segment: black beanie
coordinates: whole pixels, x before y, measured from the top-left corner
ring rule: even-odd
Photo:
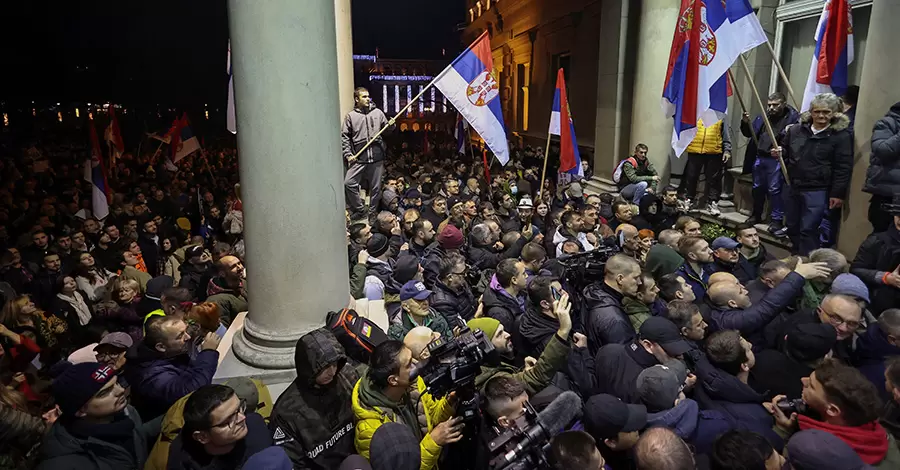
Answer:
[[[419,263],[417,257],[413,255],[408,254],[406,255],[402,255],[398,258],[393,270],[393,278],[402,285],[413,279],[418,272]]]
[[[379,233],[376,233],[371,236],[367,243],[366,249],[371,257],[379,257],[389,250],[389,241],[387,237]]]

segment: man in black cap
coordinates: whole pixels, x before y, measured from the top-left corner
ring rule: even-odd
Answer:
[[[365,296],[369,301],[385,299],[385,295],[389,293],[398,294],[400,286],[392,279],[394,262],[390,255],[389,239],[380,233],[376,233],[371,235],[366,245],[366,250],[369,254],[369,258],[367,264],[367,272],[364,289]]]
[[[886,309],[900,306],[900,194],[896,194],[892,204],[883,204],[883,210],[893,216],[893,223],[889,225],[886,231],[872,234],[861,244],[850,267],[850,272],[864,281],[869,286],[872,301],[869,307],[870,312],[877,317]]]
[[[640,398],[636,386],[636,379],[644,369],[679,357],[691,350],[691,346],[682,337],[678,327],[669,320],[661,317],[649,317],[641,326],[638,338],[627,344],[608,344],[599,349],[595,359],[595,384],[599,392],[611,394],[629,403],[640,403]]]
[[[45,436],[37,469],[42,470],[72,469],[95,470],[118,468],[143,468],[150,450],[146,444],[156,438],[160,431],[162,417],[147,423],[142,422],[137,412],[128,405],[128,399],[125,389],[119,384],[115,370],[109,366],[96,363],[83,363],[69,366],[53,381],[52,388],[54,398],[62,414]]]
[[[755,366],[751,369],[748,384],[759,393],[766,394],[768,398],[778,395],[785,395],[791,399],[799,398],[802,392],[801,379],[810,375],[822,360],[831,356],[831,350],[836,342],[837,333],[832,325],[818,323],[793,325],[786,333],[784,352],[772,349],[765,349],[757,354]]]
[[[164,291],[174,286],[174,280],[171,276],[163,275],[154,278],[148,281],[146,291],[141,299],[135,307],[135,311],[139,317],[143,318],[151,312],[158,310],[162,310],[161,298]]]
[[[372,438],[370,460],[372,470],[415,470],[420,468],[421,454],[419,444],[409,427],[399,423],[388,422],[378,428]]]
[[[597,446],[609,467],[613,470],[633,468],[633,460],[631,454],[631,450],[639,439],[639,432],[647,425],[647,412],[644,405],[634,404],[627,404],[614,396],[606,394],[599,394],[593,396],[585,402],[583,419],[585,430],[596,440]]]
[[[185,262],[180,265],[179,270],[182,275],[178,286],[188,289],[195,300],[199,302],[205,300],[206,296],[206,289],[210,279],[215,275],[212,265],[212,259],[202,246],[198,245],[188,246],[184,251],[185,255]]]

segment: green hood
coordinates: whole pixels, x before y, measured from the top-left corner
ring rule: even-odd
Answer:
[[[382,412],[388,414],[394,422],[399,422],[404,424],[410,428],[419,440],[423,438],[414,406],[409,401],[409,394],[407,393],[399,403],[393,401],[376,388],[369,377],[368,371],[360,381],[359,394],[360,402],[368,408],[377,408]]]
[[[664,275],[673,273],[684,264],[684,260],[682,256],[670,247],[666,245],[657,244],[650,249],[647,255],[645,263],[645,269],[651,272],[656,279]]]
[[[649,306],[635,299],[628,297],[624,297],[622,303],[623,308],[636,332],[639,331],[640,327],[644,321],[652,316]]]

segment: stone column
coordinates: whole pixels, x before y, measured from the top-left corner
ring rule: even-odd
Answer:
[[[348,282],[339,133],[340,122],[334,0],[268,0],[263,8],[255,2],[228,0],[229,19],[234,61],[238,127],[242,130],[237,136],[245,218],[246,253],[250,306],[244,328],[235,335],[233,352],[241,361],[262,369],[292,369],[295,341],[305,333],[323,325],[325,313],[347,305]]]
[[[680,2],[672,0],[643,0],[640,5],[640,26],[638,34],[636,57],[637,61],[634,82],[633,109],[631,125],[631,142],[623,142],[623,150],[630,151],[636,143],[645,143],[649,148],[648,156],[662,178],[660,188],[666,183],[673,165],[679,174],[686,156],[670,166],[670,157],[673,153],[671,146],[673,123],[672,118],[664,116],[661,105],[663,88],[675,25],[679,14]]]
[[[601,7],[598,68],[594,158],[593,164],[594,176],[587,184],[587,190],[594,192],[617,192],[616,184],[612,180],[612,172],[617,160],[628,153],[631,118],[630,98],[632,94],[634,42],[635,31],[631,0],[604,1]]]
[[[900,30],[896,25],[896,19],[900,17],[900,0],[880,0],[872,3],[869,27],[865,50],[864,65],[859,85],[860,93],[854,128],[855,134],[855,155],[853,173],[848,198],[845,202],[844,220],[841,225],[838,242],[838,249],[852,260],[859,246],[872,229],[867,217],[870,195],[862,191],[870,158],[872,129],[876,121],[884,116],[892,105],[900,100],[900,84],[894,77],[900,76],[900,61],[887,59],[895,56],[896,46],[900,41]]]
[[[352,41],[351,12],[351,0],[334,0],[338,74],[338,87],[340,107],[340,115],[343,116],[350,112],[354,105],[353,93],[354,87],[354,67]],[[370,90],[374,95],[375,90]]]

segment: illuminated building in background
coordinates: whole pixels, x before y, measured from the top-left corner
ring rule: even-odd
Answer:
[[[425,89],[448,64],[452,58],[441,60],[405,60],[355,55],[354,62],[356,83],[371,90],[381,89],[381,93],[372,93],[376,105],[390,118],[394,116],[420,92],[425,90],[418,103],[414,103],[397,119],[400,130],[408,129],[413,131],[439,128],[452,129],[456,119],[456,112],[447,102],[446,98],[435,88]]]

